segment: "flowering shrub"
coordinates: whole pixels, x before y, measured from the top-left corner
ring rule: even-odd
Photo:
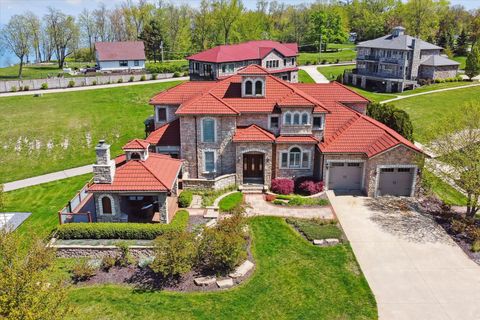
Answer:
[[[297,194],[310,195],[316,194],[323,191],[324,186],[323,181],[318,181],[316,180],[312,177],[300,177],[295,180],[295,191]]]
[[[271,185],[271,190],[276,193],[281,194],[289,194],[293,193],[294,189],[294,182],[292,179],[288,179],[276,178],[278,179],[273,179]]]

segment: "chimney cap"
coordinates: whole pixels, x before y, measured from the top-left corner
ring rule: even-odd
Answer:
[[[106,143],[105,139],[100,139],[97,145],[96,144],[96,149],[108,149],[110,146],[107,144]]]

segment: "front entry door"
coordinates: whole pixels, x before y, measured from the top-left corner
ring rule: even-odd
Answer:
[[[258,183],[263,183],[264,171],[263,154],[243,154],[243,176],[245,182]]]

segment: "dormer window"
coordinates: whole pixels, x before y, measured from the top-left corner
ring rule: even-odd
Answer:
[[[242,97],[263,97],[265,94],[265,79],[264,77],[254,76],[249,76],[244,78],[242,82]]]
[[[263,82],[261,80],[257,80],[255,83],[255,95],[263,95]]]
[[[252,86],[252,81],[248,80],[245,83],[245,95],[251,95],[253,94],[252,90],[253,84]]]

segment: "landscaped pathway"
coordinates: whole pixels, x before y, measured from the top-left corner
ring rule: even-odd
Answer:
[[[4,184],[4,190],[5,192],[23,188],[59,180],[81,175],[93,172],[93,165],[85,165],[87,166],[78,167],[56,172],[20,180],[9,182]]]
[[[41,90],[37,90],[14,92],[0,93],[0,97],[20,96],[27,95],[31,95],[39,93],[45,94],[50,93],[58,93],[76,91],[92,90],[110,88],[129,86],[150,84],[167,82],[178,81],[185,81],[189,80],[189,77],[179,77],[177,78],[170,78],[154,80],[141,81],[133,82],[129,82],[109,84],[91,86],[87,86],[68,88],[64,88]]]
[[[480,320],[480,266],[474,263],[429,216],[425,216],[416,212],[397,210],[385,205],[381,199],[347,196],[335,196],[332,191],[327,191],[333,208],[349,240],[359,264],[376,298],[380,319],[391,320],[409,320],[413,319],[446,320],[460,319],[465,320]]]
[[[380,104],[388,103],[400,100],[418,96],[431,94],[441,92],[455,90],[467,88],[472,87],[480,86],[480,83],[475,83],[477,84],[473,84],[462,86],[454,87],[450,88],[446,88],[429,91],[417,93],[406,95],[399,95],[395,98],[381,101]]]
[[[245,194],[245,200],[247,204],[247,209],[246,211],[247,215],[252,216],[260,215],[282,217],[308,218],[312,218],[333,219],[334,215],[332,211],[330,206],[308,208],[308,207],[301,208],[297,207],[283,207],[271,204],[264,200],[263,194]]]
[[[329,80],[322,74],[317,70],[318,65],[309,65],[307,66],[300,66],[299,69],[303,70],[308,73],[308,74],[315,82],[316,83],[329,83]]]

